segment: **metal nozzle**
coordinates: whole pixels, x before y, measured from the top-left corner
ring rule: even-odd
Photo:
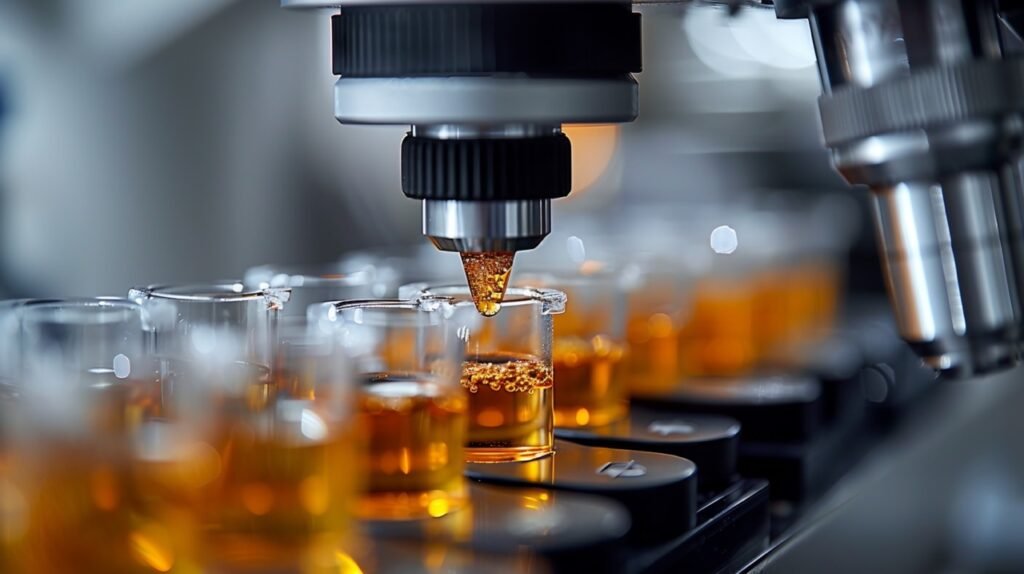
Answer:
[[[550,232],[551,224],[550,199],[536,200],[484,201],[444,200],[423,200],[423,232],[438,249],[446,251],[473,252],[512,252],[536,248]]]
[[[1019,317],[1016,286],[1011,254],[1007,251],[998,177],[989,171],[957,174],[938,184],[906,183],[874,189],[876,224],[888,283],[901,333],[927,364],[936,370],[964,375],[988,372],[1012,364],[1016,358]]]
[[[514,2],[491,0],[470,3],[382,2],[359,0],[280,0],[283,6],[296,8],[345,7],[331,17],[332,71],[340,78],[335,85],[335,117],[344,124],[403,124],[412,126],[402,145],[402,192],[409,198],[423,201],[423,231],[439,249],[467,253],[508,253],[537,247],[551,229],[550,200],[567,196],[571,189],[571,143],[561,131],[562,124],[631,122],[638,113],[638,85],[632,74],[642,71],[641,19],[628,2]],[[522,41],[523,22],[537,22],[529,31],[529,41]],[[480,34],[480,22],[487,22],[487,34]],[[374,38],[372,42],[351,41],[355,38]]]
[[[551,199],[563,196],[569,191],[571,162],[569,142],[558,126],[510,123],[484,126],[456,124],[415,125],[403,145],[403,187],[407,195],[423,201],[423,232],[439,250],[465,253],[498,252],[508,253],[536,248],[549,233],[551,226]]]

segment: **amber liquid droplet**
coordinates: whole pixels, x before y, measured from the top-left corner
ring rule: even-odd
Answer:
[[[479,253],[462,253],[461,256],[470,291],[477,309],[482,315],[490,317],[498,312],[506,290],[510,273],[514,258],[514,252],[483,252]]]

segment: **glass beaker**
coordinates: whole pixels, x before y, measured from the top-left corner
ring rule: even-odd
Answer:
[[[25,303],[19,310],[20,352],[17,407],[14,412],[10,477],[2,499],[21,503],[4,510],[4,536],[10,545],[14,571],[99,573],[140,571],[157,562],[184,560],[182,538],[188,536],[171,520],[145,511],[138,503],[131,465],[131,439],[151,387],[143,382],[147,335],[143,327],[143,310],[138,304],[122,299],[92,299]]]
[[[173,286],[154,286],[130,289],[128,297],[145,307],[148,329],[152,332],[155,352],[161,356],[190,357],[196,352],[217,352],[226,358],[251,362],[265,366],[271,365],[276,336],[278,314],[290,297],[291,291],[286,288],[266,288],[246,289],[242,282],[227,282]]]
[[[553,449],[553,414],[552,316],[564,312],[566,299],[565,293],[549,289],[509,288],[497,315],[483,318],[476,311],[468,286],[411,284],[400,289],[401,296],[412,297],[421,302],[442,301],[468,311],[476,326],[464,325],[459,327],[467,350],[462,369],[461,384],[469,393],[469,419],[466,455],[467,462],[504,462],[533,460],[550,454]]]
[[[273,372],[265,366],[234,360],[228,355],[206,352],[206,348],[193,348],[174,387],[175,417],[167,424],[152,426],[147,461],[152,462],[138,475],[149,478],[149,490],[161,490],[182,503],[199,531],[198,551],[204,566],[216,571],[308,571],[308,564],[330,562],[347,528],[359,475],[351,403],[352,380],[345,357],[330,338],[299,324],[282,327],[273,350]],[[235,333],[221,333],[222,337],[239,336]]]
[[[619,273],[593,261],[590,266],[585,265],[576,270],[565,269],[555,272],[518,274],[514,284],[556,289],[565,293],[567,300],[564,313],[555,316],[552,358],[556,388],[554,399],[554,426],[571,428],[606,425],[622,418],[628,410],[628,398],[622,362],[626,356],[625,331],[626,296]]]
[[[772,266],[761,274],[761,288],[757,304],[759,311],[759,337],[764,348],[763,361],[774,367],[798,367],[814,357],[817,348],[831,333],[842,299],[845,252],[849,245],[849,221],[858,219],[849,215],[851,206],[837,196],[825,196],[803,206],[789,205],[766,212],[758,221],[763,226],[774,225],[779,245]]]
[[[616,313],[624,305],[624,340],[627,349],[620,363],[602,359],[616,377],[623,378],[628,393],[653,394],[673,389],[678,383],[680,366],[680,334],[687,317],[688,299],[694,274],[692,266],[682,255],[677,221],[667,225],[660,221],[670,210],[633,206],[634,213],[617,214],[614,226],[589,217],[584,220],[569,219],[562,222],[558,236],[549,237],[541,248],[522,253],[519,270],[550,270],[556,275],[595,275],[612,273],[624,295],[619,295],[610,287],[599,289],[591,297],[597,300],[577,306],[577,294],[557,284],[552,286],[567,291],[568,299],[566,314],[555,318],[555,366],[558,389],[555,400],[556,426],[596,425],[591,408],[583,404],[577,421],[559,406],[566,394],[559,361],[559,341],[577,322],[567,318],[583,313],[596,313],[598,319]],[[612,341],[622,344],[616,317],[605,327],[594,331],[610,335]],[[528,272],[515,274],[513,280],[522,284],[530,283]],[[607,310],[599,309],[601,298],[607,302]],[[618,382],[612,396],[621,396]],[[608,416],[597,416],[598,420],[607,420]]]
[[[672,261],[657,257],[637,257],[621,266],[622,285],[626,292],[626,339],[628,351],[623,368],[629,394],[655,395],[671,391],[679,383],[680,359],[680,335],[687,318],[688,298],[692,280],[684,268]]]
[[[16,398],[17,392],[16,384],[22,369],[22,352],[23,342],[21,321],[23,308],[28,305],[51,302],[59,302],[59,299],[10,299],[0,301],[0,401],[10,401]]]
[[[467,401],[466,394],[458,384],[463,347],[455,327],[472,323],[472,317],[456,318],[466,313],[444,302],[416,302],[393,300],[362,300],[320,304],[309,307],[309,327],[333,334],[352,359],[358,382],[358,421],[368,444],[363,467],[367,472],[367,481],[357,512],[365,519],[404,519],[442,516],[466,506],[467,494],[463,475]]]

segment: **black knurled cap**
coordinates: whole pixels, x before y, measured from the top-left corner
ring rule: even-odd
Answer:
[[[808,17],[811,12],[819,8],[831,5],[838,4],[841,0],[772,0],[774,5],[777,18],[782,19],[803,19]],[[766,3],[762,0],[762,3]]]
[[[553,199],[567,196],[571,189],[571,149],[569,140],[563,133],[548,136],[527,138],[446,140],[407,136],[402,143],[402,188],[406,196],[414,199],[459,200],[514,200]]]
[[[642,69],[640,15],[632,12],[629,2],[586,3],[389,5],[347,7],[332,19],[333,43],[333,69],[335,74],[349,77],[436,76],[518,73],[564,76],[602,76],[638,72]]]

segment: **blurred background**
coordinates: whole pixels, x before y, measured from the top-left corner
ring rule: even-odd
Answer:
[[[0,280],[7,295],[57,295],[122,294],[128,285],[239,276],[246,267],[267,262],[322,263],[354,249],[420,242],[418,205],[400,193],[399,154],[403,127],[342,126],[333,120],[328,19],[321,14],[280,10],[275,0],[146,0],[134,1],[8,0],[0,4],[0,76],[5,110],[0,131]],[[772,191],[804,194],[811,202],[834,196],[848,203],[863,201],[865,195],[845,190],[821,146],[815,101],[819,88],[806,22],[776,20],[771,10],[747,9],[732,17],[718,7],[644,6],[645,72],[639,76],[642,115],[633,125],[569,128],[574,148],[574,194],[556,208],[555,230],[563,213],[613,212],[621,207],[672,202],[679,228],[690,227],[687,205],[731,207],[706,223],[735,226],[744,205],[772,203]],[[856,238],[866,211],[855,206],[837,211]],[[871,260],[854,279],[878,289],[877,267]],[[874,258],[871,237],[863,237],[861,256]]]
[[[348,254],[425,243],[419,232],[419,205],[400,193],[400,143],[406,127],[341,126],[333,118],[329,19],[315,12],[282,11],[275,0],[2,0],[0,15],[0,297],[124,295],[130,286],[241,277],[246,268],[265,263],[335,262]],[[644,72],[639,75],[641,117],[631,125],[568,127],[574,150],[574,193],[555,205],[554,232],[534,258],[573,249],[572,237],[581,237],[592,254],[627,234],[636,250],[672,256],[694,278],[727,276],[740,283],[808,253],[827,262],[833,295],[845,292],[847,301],[882,301],[884,290],[868,218],[867,193],[848,188],[831,168],[822,145],[816,103],[820,88],[806,21],[777,21],[772,10],[746,9],[735,15],[715,6],[644,5]],[[807,537],[812,543],[783,558],[773,571],[875,571],[1013,571],[1023,563],[1018,525],[1024,524],[1020,447],[1013,447],[1020,396],[1004,386],[960,387],[910,433],[943,430],[911,445],[910,458],[897,449],[860,477],[871,486],[858,505],[843,497],[844,514]],[[733,354],[696,374],[740,375],[764,357]],[[718,307],[718,325],[757,320],[728,314],[743,307],[730,298]],[[772,309],[778,292],[761,291],[745,304]],[[827,302],[829,319],[843,315],[839,296]]]

